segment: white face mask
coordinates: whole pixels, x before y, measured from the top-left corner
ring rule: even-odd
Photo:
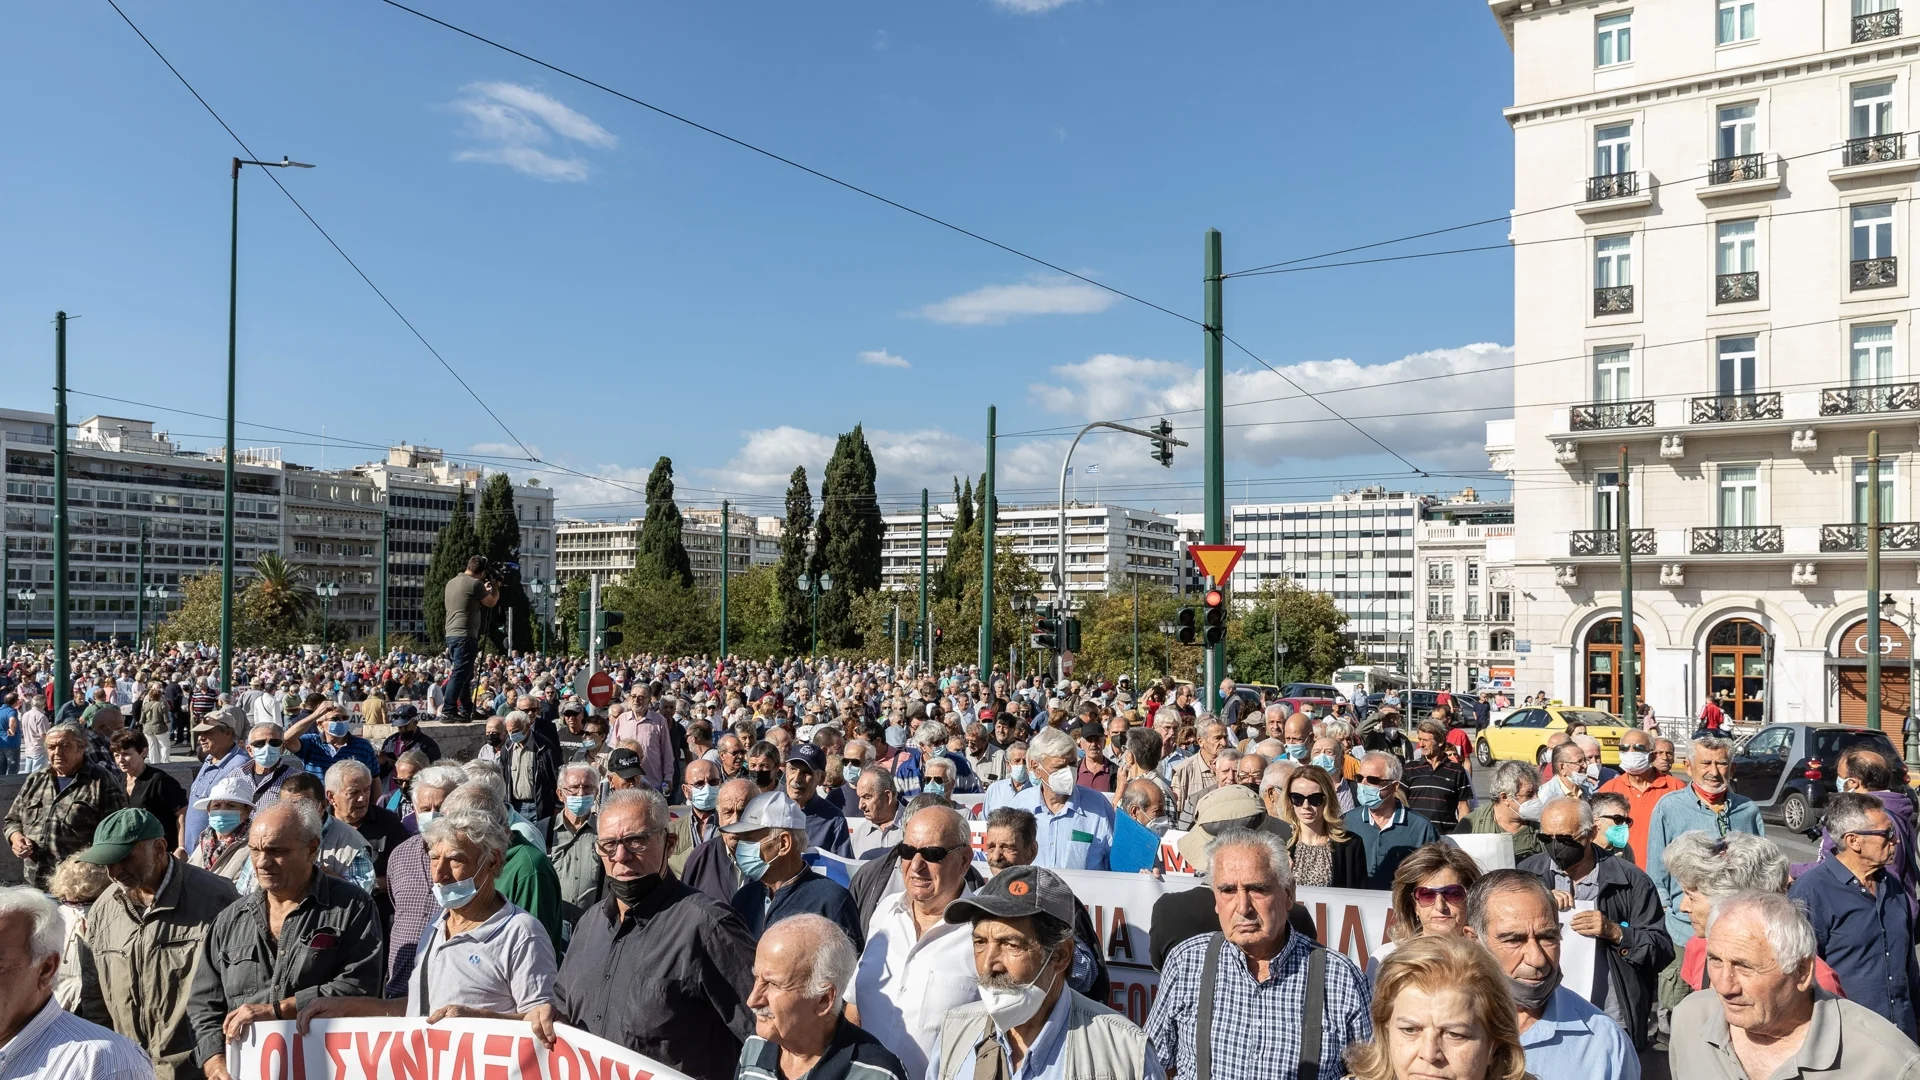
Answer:
[[[1050,790],[1057,796],[1066,797],[1072,794],[1076,785],[1076,773],[1072,765],[1055,771],[1048,776],[1047,783]]]
[[[1645,751],[1633,750],[1622,750],[1620,754],[1620,765],[1623,771],[1633,774],[1639,774],[1648,771],[1651,767],[1651,754]]]
[[[1017,1028],[1032,1018],[1043,1004],[1048,990],[1036,982],[1010,989],[993,987],[983,984],[978,986],[978,992],[984,1008],[999,1030],[1005,1032]]]

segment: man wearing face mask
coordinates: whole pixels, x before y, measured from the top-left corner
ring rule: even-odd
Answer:
[[[675,854],[669,865],[676,875],[683,876],[685,866],[694,850],[719,833],[721,823],[718,814],[719,793],[722,785],[717,766],[711,761],[696,759],[687,764],[681,789],[681,805],[676,807],[671,817],[671,823],[677,837]]]
[[[715,820],[719,828],[705,841],[696,846],[677,873],[684,882],[726,905],[744,881],[733,855],[736,838],[723,832],[724,827],[737,821],[751,800],[760,793],[749,780],[726,780],[719,788],[715,798]]]
[[[1348,761],[1343,744],[1340,739],[1330,734],[1322,734],[1313,740],[1311,756],[1308,763],[1316,766],[1327,772],[1334,781],[1336,795],[1339,801],[1339,813],[1344,814],[1352,810],[1356,803],[1355,784],[1345,777],[1344,761]]]
[[[1664,796],[1654,807],[1644,847],[1648,874],[1656,887],[1667,915],[1666,927],[1676,949],[1683,949],[1694,934],[1691,918],[1682,910],[1683,890],[1666,868],[1662,856],[1669,841],[1682,833],[1698,829],[1717,837],[1736,831],[1763,837],[1767,834],[1757,806],[1749,799],[1732,791],[1731,741],[1711,736],[1694,741],[1689,760],[1690,786]]]
[[[1033,813],[1038,824],[1040,853],[1037,864],[1056,869],[1109,870],[1112,838],[1113,807],[1103,795],[1076,784],[1078,748],[1071,737],[1055,728],[1036,733],[1030,747],[1029,759],[1038,765],[1040,783],[1015,797],[1010,806]]]
[[[286,729],[288,739],[298,735],[298,747],[294,752],[304,762],[307,772],[322,777],[334,763],[341,760],[355,760],[366,766],[371,773],[377,773],[380,766],[375,748],[366,738],[352,733],[350,720],[344,712],[324,706],[314,715],[298,722]],[[321,731],[301,734],[301,729],[308,724],[317,724]]]
[[[578,909],[590,906],[599,899],[603,871],[593,846],[597,836],[595,811],[600,779],[591,766],[572,761],[560,769],[557,790],[561,808],[551,823],[548,856],[560,885],[560,897],[568,922],[578,915]]]
[[[246,746],[251,760],[248,777],[254,787],[254,802],[257,807],[263,807],[278,797],[280,789],[286,778],[304,771],[304,764],[298,757],[285,753],[283,730],[276,724],[255,724],[248,733]]]
[[[548,823],[556,810],[555,792],[558,768],[554,754],[544,742],[532,738],[530,717],[525,713],[515,709],[504,717],[506,744],[499,754],[502,775],[507,782],[509,807],[532,823],[544,839]]]
[[[734,837],[734,858],[744,881],[730,903],[755,940],[782,918],[802,913],[827,917],[843,930],[856,949],[862,943],[857,906],[847,889],[807,866],[803,857],[807,844],[807,819],[798,805],[783,792],[775,792],[755,797],[737,821],[724,830]]]
[[[1900,855],[1884,868],[1885,874],[1901,884],[1908,896],[1910,913],[1920,916],[1920,877],[1916,877],[1913,819],[1914,802],[1907,794],[1889,789],[1893,781],[1893,774],[1884,756],[1869,747],[1859,745],[1842,755],[1837,766],[1837,788],[1840,793],[1863,794],[1878,800],[1889,816]],[[1830,829],[1823,833],[1817,862],[1833,858],[1837,841]],[[1795,865],[1795,876],[1803,874],[1812,867]]]
[[[947,906],[943,919],[950,924],[970,924],[979,1001],[951,1010],[943,1021],[926,1070],[927,1080],[972,1080],[979,1077],[1019,1077],[1023,1080],[1066,1080],[1087,1076],[1159,1078],[1165,1074],[1142,1030],[1120,1015],[1067,986],[1074,963],[1074,895],[1065,883],[1044,868],[1021,866],[1003,870],[978,891]]]
[[[1008,745],[1004,753],[1005,775],[986,790],[983,812],[989,813],[996,809],[1011,805],[1016,797],[1031,787],[1033,783],[1028,757],[1029,747],[1027,741],[1017,740]]]
[[[1580,800],[1556,798],[1544,806],[1539,836],[1546,850],[1519,863],[1518,869],[1534,876],[1550,889],[1557,908],[1563,912],[1579,902],[1593,905],[1572,915],[1570,929],[1596,941],[1597,953],[1604,962],[1595,966],[1593,986],[1575,989],[1623,1028],[1637,1049],[1647,1048],[1649,1012],[1655,999],[1658,974],[1672,961],[1676,951],[1664,927],[1657,891],[1646,874],[1626,859],[1608,854],[1590,841],[1595,828],[1592,808]]]
[[[1654,740],[1649,732],[1630,728],[1619,739],[1620,774],[1599,787],[1601,793],[1619,795],[1625,799],[1632,822],[1628,830],[1628,843],[1634,863],[1645,872],[1649,866],[1647,851],[1648,834],[1655,807],[1666,795],[1686,788],[1686,781],[1669,773],[1663,774],[1656,770],[1653,754]]]
[[[1555,902],[1547,887],[1534,875],[1517,869],[1492,871],[1469,889],[1466,903],[1467,935],[1484,946],[1504,973],[1516,1007],[1517,1024],[1529,1074],[1536,1077],[1578,1077],[1582,1080],[1638,1080],[1641,1070],[1632,1044],[1620,1025],[1561,983],[1560,955],[1561,927]]]
[[[1413,748],[1401,729],[1401,716],[1397,709],[1383,707],[1375,716],[1379,723],[1364,734],[1361,743],[1363,749],[1369,752],[1383,752],[1391,754],[1403,762],[1410,759]]]

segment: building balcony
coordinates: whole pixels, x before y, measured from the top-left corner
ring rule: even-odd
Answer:
[[[1760,394],[1726,395],[1692,398],[1689,402],[1690,422],[1694,424],[1734,423],[1758,420],[1778,420],[1782,418],[1782,396],[1778,391]]]
[[[1920,410],[1920,383],[1903,383],[1829,388],[1820,391],[1820,411],[1822,416],[1860,415]]]
[[[1574,431],[1597,430],[1610,430],[1651,426],[1655,421],[1654,403],[1650,400],[1601,402],[1571,407],[1569,418],[1570,426]]]
[[[1902,32],[1901,12],[1897,9],[1854,15],[1851,24],[1851,42],[1857,44],[1897,36]]]
[[[1650,176],[1642,171],[1630,171],[1587,178],[1584,189],[1584,201],[1575,207],[1576,213],[1586,216],[1644,209],[1651,206],[1653,199],[1653,187]]]
[[[1849,267],[1849,289],[1853,291],[1892,287],[1898,284],[1897,256],[1851,260]]]
[[[1569,556],[1574,557],[1603,556],[1617,556],[1619,552],[1619,530],[1615,529],[1573,531],[1569,535]],[[1657,553],[1656,531],[1649,529],[1632,529],[1630,533],[1631,553],[1638,555],[1652,555]]]
[[[1764,153],[1752,153],[1716,159],[1710,164],[1707,178],[1709,185],[1717,186],[1734,183],[1740,183],[1764,178],[1767,173],[1767,163]]]
[[[1819,543],[1821,552],[1863,552],[1867,550],[1868,526],[1860,523],[1821,525]],[[1891,523],[1883,522],[1880,527],[1880,546],[1883,551],[1920,551],[1920,523],[1908,522]]]
[[[1596,287],[1593,292],[1593,314],[1597,317],[1614,315],[1629,314],[1634,311],[1634,287],[1630,285]]]
[[[1783,534],[1780,526],[1714,526],[1689,528],[1688,550],[1690,554],[1780,554],[1784,551]]]
[[[1841,146],[1841,164],[1827,172],[1831,181],[1842,181],[1882,176],[1887,174],[1911,171],[1920,165],[1920,160],[1907,155],[1903,133],[1892,132],[1849,139]]]
[[[1759,273],[1755,271],[1718,274],[1715,280],[1715,305],[1758,301],[1760,296],[1759,285]]]

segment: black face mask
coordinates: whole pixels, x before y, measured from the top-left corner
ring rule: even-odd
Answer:
[[[750,778],[755,785],[763,789],[770,788],[774,782],[774,773],[770,770],[753,770],[750,774]]]
[[[631,907],[650,895],[663,882],[663,875],[655,874],[632,879],[620,879],[609,876],[604,879],[609,892],[624,905]]]
[[[1566,871],[1579,864],[1586,854],[1587,844],[1557,838],[1544,840],[1544,846],[1551,859],[1562,871]]]
[[[504,741],[503,733],[491,732],[486,734],[486,740],[489,745],[497,748],[501,746]]]

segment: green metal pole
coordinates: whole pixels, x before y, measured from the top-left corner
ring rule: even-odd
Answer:
[[[0,652],[4,652],[8,637],[8,627],[9,611],[13,594],[10,578],[10,553],[5,536],[0,534]]]
[[[1880,452],[1878,430],[1868,432],[1868,513],[1867,562],[1866,575],[1868,629],[1865,652],[1867,665],[1866,701],[1868,712],[1868,727],[1874,731],[1882,728],[1882,693],[1880,640],[1882,632],[1879,607],[1880,599],[1881,508],[1879,477]]]
[[[1623,659],[1621,673],[1621,716],[1626,726],[1637,726],[1638,674],[1636,667],[1637,654],[1635,649],[1637,637],[1634,621],[1634,605],[1632,571],[1632,551],[1630,521],[1630,479],[1627,447],[1619,447],[1619,480],[1618,543],[1620,562]]]
[[[997,506],[994,491],[996,466],[997,414],[995,406],[989,405],[987,421],[986,466],[982,496],[982,608],[978,660],[980,678],[990,681],[993,661],[994,570]]]
[[[379,573],[380,589],[378,612],[378,647],[381,657],[385,657],[388,652],[387,633],[388,591],[388,535],[389,529],[386,509],[383,505],[381,523],[380,556],[380,569]]]
[[[817,606],[819,593],[817,579],[812,582],[809,592],[811,619],[810,646],[809,653],[810,657],[817,656]]]
[[[928,611],[928,528],[929,494],[928,489],[923,488],[921,503],[919,597],[919,622],[921,641],[921,660],[931,653],[930,634],[927,627]]]
[[[719,657],[723,662],[728,652],[728,584],[730,565],[729,501],[723,499],[721,522],[721,550],[719,596]]]
[[[54,476],[55,501],[53,521],[54,533],[54,694],[51,708],[55,717],[71,696],[68,582],[69,575],[66,350],[68,316],[62,311],[56,313],[56,343],[54,401]]]
[[[223,490],[222,567],[220,666],[220,684],[222,691],[232,693],[233,597],[235,578],[234,553],[235,503],[235,439],[237,320],[237,232],[238,226],[240,159],[235,157],[232,161],[232,192],[230,244],[229,334],[227,366],[227,399]]]
[[[148,523],[144,518],[141,522],[138,561],[136,599],[136,636],[135,649],[136,653],[142,652],[144,648],[145,614],[146,564],[148,541]]]
[[[330,598],[323,595],[323,631],[322,642],[323,648],[330,640]]]
[[[1203,382],[1204,388],[1204,537],[1206,544],[1222,544],[1227,542],[1224,484],[1223,403],[1224,331],[1221,233],[1211,228],[1205,233]],[[1208,703],[1208,711],[1217,714],[1222,706],[1218,688],[1225,665],[1223,642],[1207,647],[1206,685],[1203,700]],[[1225,590],[1227,582],[1213,582],[1214,586]]]
[[[1139,635],[1140,631],[1139,624],[1140,607],[1139,603],[1139,581],[1136,575],[1133,580],[1133,597],[1132,656],[1131,679],[1134,694],[1138,693],[1140,680],[1139,675]]]

